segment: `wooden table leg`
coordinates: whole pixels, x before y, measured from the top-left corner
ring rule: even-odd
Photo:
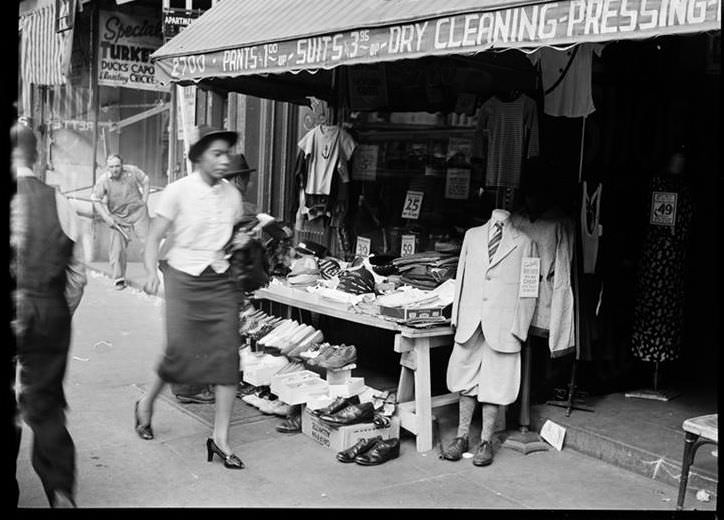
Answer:
[[[414,351],[416,354],[416,369],[414,374],[415,386],[415,410],[417,421],[417,451],[422,452],[431,450],[433,446],[432,411],[431,381],[430,366],[430,338],[420,338],[415,340],[414,345]]]

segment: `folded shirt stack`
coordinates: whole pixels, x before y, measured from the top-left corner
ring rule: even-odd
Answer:
[[[458,261],[459,257],[446,253],[435,251],[427,251],[396,258],[393,262],[401,274],[401,281],[406,284],[419,289],[428,290],[433,289],[445,281],[450,279],[454,279],[456,274]]]
[[[287,276],[287,280],[290,285],[298,287],[303,287],[315,285],[321,276],[319,267],[316,258],[308,255],[304,255],[294,260],[291,266],[291,270]]]

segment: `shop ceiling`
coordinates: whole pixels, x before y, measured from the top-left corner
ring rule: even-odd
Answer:
[[[452,90],[460,92],[470,88],[495,91],[517,86],[525,90],[531,87],[535,74],[527,59],[520,52],[501,52],[510,49],[532,50],[542,46],[564,46],[579,43],[649,38],[657,36],[721,30],[720,0],[566,0],[554,2],[535,0],[277,0],[247,0],[240,2],[226,0],[217,4],[152,55],[161,81],[200,86],[220,91],[235,91],[272,99],[301,103],[310,94],[330,100],[343,82],[348,80],[352,68],[377,66],[382,63],[388,84],[400,83],[400,78],[427,78],[426,84],[435,87],[435,77],[450,82],[450,73],[456,77]],[[403,102],[412,98],[400,95]]]

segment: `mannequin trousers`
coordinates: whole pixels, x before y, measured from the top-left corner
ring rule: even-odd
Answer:
[[[447,387],[452,392],[459,392],[463,395],[476,396],[479,402],[500,405],[507,405],[512,403],[516,400],[519,391],[521,374],[521,357],[520,352],[512,353],[504,353],[494,350],[485,339],[481,328],[479,325],[475,333],[463,344],[455,343],[448,363],[447,374]]]

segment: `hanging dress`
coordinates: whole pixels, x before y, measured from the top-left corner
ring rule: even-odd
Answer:
[[[693,204],[690,192],[684,178],[671,175],[651,179],[649,201],[653,201],[653,192],[668,192],[678,194],[673,227],[649,223],[638,267],[638,271],[632,333],[632,351],[634,356],[642,361],[653,362],[671,361],[679,358],[684,318],[685,274],[689,232],[693,213]]]

